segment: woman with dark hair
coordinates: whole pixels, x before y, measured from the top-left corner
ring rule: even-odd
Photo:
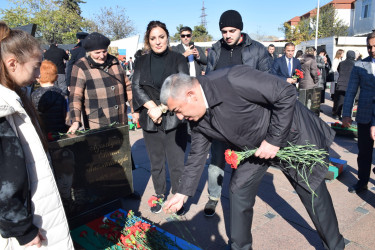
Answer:
[[[303,51],[302,50],[298,50],[296,53],[295,58],[299,59],[300,60],[301,60],[303,55]]]
[[[159,21],[152,21],[147,25],[147,30],[144,37],[145,49],[148,53],[136,59],[132,85],[134,110],[140,112],[139,122],[143,130],[143,134],[151,165],[151,173],[155,191],[155,197],[164,201],[166,190],[166,182],[165,161],[167,160],[173,194],[177,192],[180,177],[184,167],[184,156],[187,140],[187,125],[179,120],[174,113],[167,110],[160,102],[160,89],[165,79],[169,76],[176,73],[182,73],[189,74],[189,72],[185,57],[179,53],[170,50],[168,45],[169,33],[165,24]],[[162,208],[161,204],[156,204],[150,209],[154,213],[160,213]],[[178,214],[184,212],[181,209]]]
[[[40,67],[42,60],[42,54],[38,41],[32,36],[21,30],[10,30],[4,22],[0,22],[0,163],[0,188],[1,192],[0,207],[0,249],[22,249],[31,246],[53,249],[74,249],[70,235],[67,220],[49,160],[47,142],[39,125],[37,113],[23,88],[34,82],[40,75]]]

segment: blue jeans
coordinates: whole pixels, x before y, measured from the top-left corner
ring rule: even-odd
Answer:
[[[209,198],[212,200],[219,200],[221,196],[223,177],[224,179],[225,157],[224,152],[228,147],[227,143],[221,141],[213,140],[211,147],[211,162],[208,168],[208,188]]]

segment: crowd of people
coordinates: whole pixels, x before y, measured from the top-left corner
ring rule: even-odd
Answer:
[[[2,163],[0,211],[0,246],[15,245],[73,249],[66,218],[49,159],[47,133],[74,133],[80,129],[97,129],[113,123],[128,124],[128,104],[134,124],[140,122],[150,163],[154,194],[159,202],[150,209],[152,213],[171,212],[181,215],[186,212],[183,205],[187,198],[194,195],[208,155],[212,154],[208,170],[208,199],[203,212],[208,218],[214,215],[221,195],[225,163],[224,151],[228,149],[243,150],[247,148],[258,148],[255,154],[233,170],[230,187],[230,244],[232,249],[252,249],[251,227],[256,193],[261,180],[279,150],[289,142],[302,146],[309,142],[327,151],[335,136],[327,124],[298,101],[298,94],[300,90],[317,89],[321,94],[321,104],[325,99],[325,91],[329,82],[334,103],[332,118],[340,119],[347,128],[352,122],[352,107],[358,98],[358,182],[348,190],[358,193],[366,190],[371,170],[372,150],[375,134],[375,110],[373,106],[375,75],[375,31],[367,37],[368,57],[362,60],[350,49],[343,60],[344,50],[338,50],[332,62],[324,49],[317,51],[313,46],[296,52],[292,42],[285,43],[283,56],[274,56],[275,46],[271,44],[267,48],[244,32],[242,18],[238,11],[228,10],[220,15],[219,24],[222,38],[207,49],[195,45],[192,29],[184,25],[179,31],[181,44],[171,48],[169,44],[169,31],[162,21],[151,21],[147,26],[144,38],[144,49],[127,62],[107,53],[111,40],[101,33],[77,33],[78,44],[68,54],[53,43],[43,55],[36,39],[22,31],[10,29],[4,22],[0,22],[0,126],[1,150],[0,159]],[[283,172],[298,194],[314,224],[326,249],[344,249],[344,239],[341,235],[332,201],[324,180],[327,169],[323,166],[315,166],[311,171],[309,188],[290,169]],[[166,168],[168,164],[172,197],[166,200]],[[191,143],[188,159],[184,163],[186,147],[189,139]],[[37,81],[40,88],[30,89],[29,85]],[[312,203],[310,187],[317,196]]]

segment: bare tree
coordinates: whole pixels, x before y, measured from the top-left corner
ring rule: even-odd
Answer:
[[[106,36],[112,40],[116,40],[124,38],[135,34],[135,29],[132,22],[126,14],[126,9],[117,5],[113,10],[112,7],[106,8],[108,7],[101,8],[100,13],[95,20],[91,20],[91,31],[96,31],[101,33]]]

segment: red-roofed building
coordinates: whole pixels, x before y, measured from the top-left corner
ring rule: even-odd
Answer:
[[[331,5],[336,9],[338,18],[344,20],[349,27],[352,24],[354,16],[354,11],[355,7],[354,4],[357,0],[334,0],[321,7],[323,7],[327,5]],[[317,10],[316,8],[300,16],[297,16],[285,22],[292,26],[296,26],[299,22],[302,19],[311,18],[317,15]]]
[[[365,36],[371,32],[375,29],[375,0],[334,0],[321,7],[323,7],[327,5],[331,5],[335,8],[337,13],[337,17],[345,22],[349,26],[348,35],[351,36]],[[296,26],[301,19],[313,17],[317,15],[317,10],[316,8],[300,16],[297,16],[285,22],[292,26]]]

